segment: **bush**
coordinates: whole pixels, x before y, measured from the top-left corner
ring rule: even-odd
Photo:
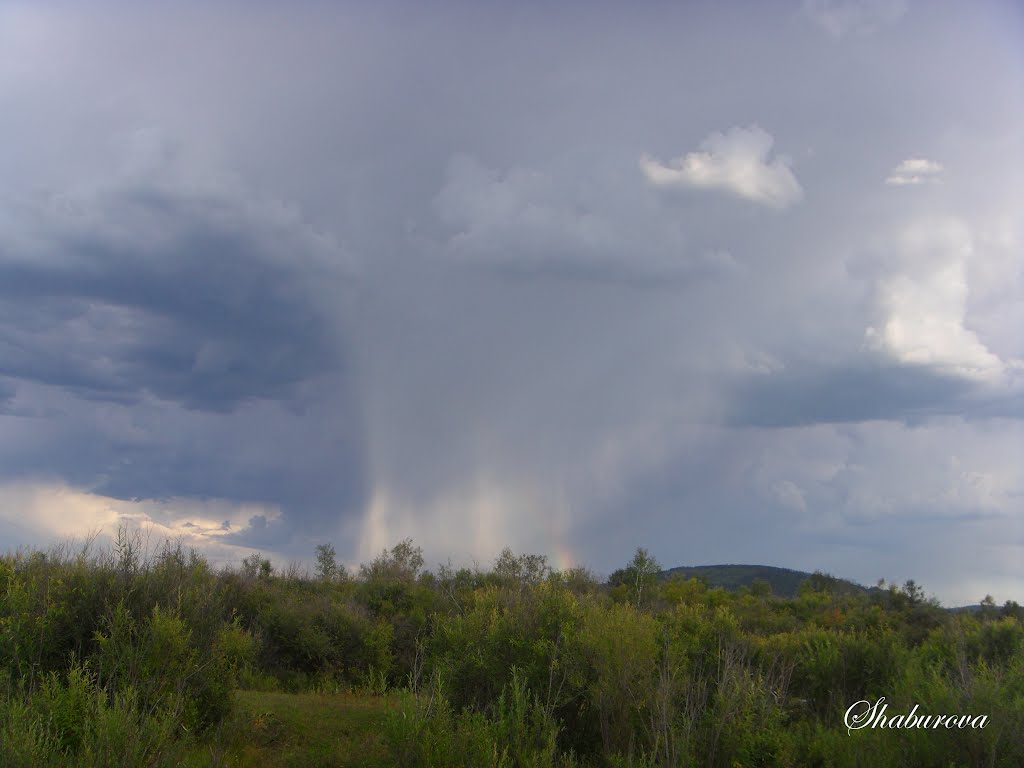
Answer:
[[[512,768],[553,768],[575,764],[574,758],[560,758],[557,745],[558,725],[551,710],[530,692],[518,670],[513,670],[510,684],[500,694],[489,718],[485,713],[467,708],[456,713],[445,693],[441,675],[436,672],[426,690],[418,695],[408,691],[402,694],[397,709],[389,715],[385,728],[385,736],[397,765],[445,768],[449,766]]]
[[[482,713],[465,710],[457,717],[445,693],[440,674],[435,674],[426,692],[420,694],[405,692],[400,697],[398,705],[385,722],[384,735],[396,764],[413,768],[477,768],[482,765],[497,768],[512,768],[506,751],[499,749],[493,726]]]
[[[157,765],[167,753],[174,739],[177,722],[172,713],[166,709],[141,707],[134,689],[128,687],[113,697],[97,685],[95,677],[85,665],[73,662],[63,680],[54,672],[46,676],[39,690],[24,704],[15,699],[8,699],[0,715],[0,764],[11,768],[59,766],[86,767],[124,766],[128,768]]]

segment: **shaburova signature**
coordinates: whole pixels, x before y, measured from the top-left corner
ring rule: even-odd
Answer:
[[[843,717],[849,733],[865,728],[916,728],[933,729],[944,728],[948,729],[985,728],[988,722],[988,715],[956,714],[919,714],[919,705],[915,704],[909,713],[886,716],[888,705],[885,701],[885,697],[881,697],[877,701],[861,700],[850,706]]]

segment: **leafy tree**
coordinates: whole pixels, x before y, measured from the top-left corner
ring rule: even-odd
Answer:
[[[911,607],[915,607],[925,602],[924,589],[912,579],[908,579],[903,586],[903,593],[906,597],[908,602]]]
[[[517,583],[523,586],[535,585],[546,579],[552,572],[546,556],[533,554],[516,556],[509,547],[505,547],[497,559],[492,572],[501,581]]]
[[[243,559],[241,566],[242,573],[249,580],[258,579],[267,580],[273,575],[273,566],[268,558],[263,557],[261,553],[255,552]]]
[[[1016,601],[1011,600],[1007,600],[1000,611],[1000,615],[1004,617],[1015,617],[1019,622],[1024,623],[1024,607],[1020,606]]]
[[[578,666],[575,671],[576,683],[584,688],[588,702],[596,715],[602,742],[606,754],[628,751],[633,735],[640,722],[648,696],[654,685],[658,647],[658,627],[654,618],[630,604],[605,607],[591,604],[585,607],[579,629],[572,639],[572,657]]]
[[[360,575],[364,580],[383,579],[404,582],[411,582],[415,581],[424,563],[423,551],[421,547],[415,546],[411,538],[406,538],[388,550],[384,550],[370,565],[360,565]]]
[[[336,561],[336,553],[332,544],[321,544],[316,547],[316,574],[319,579],[323,581],[333,581],[339,576],[339,567]]]
[[[642,605],[646,595],[649,599],[656,591],[658,574],[661,570],[661,566],[655,558],[643,547],[638,547],[630,563],[623,569],[616,570],[609,578],[609,585],[613,587],[622,586],[626,588],[629,601],[638,607]]]
[[[810,591],[829,594],[833,594],[838,591],[840,583],[838,579],[830,574],[817,570],[803,582],[802,587]]]

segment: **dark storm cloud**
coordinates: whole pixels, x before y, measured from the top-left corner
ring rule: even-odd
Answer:
[[[282,521],[269,521],[265,515],[254,515],[248,519],[246,528],[240,532],[232,532],[220,537],[220,541],[228,543],[256,549],[280,550],[289,548],[289,541],[293,533]]]
[[[309,251],[318,245],[303,231],[284,232],[260,216],[261,211],[231,210],[231,200],[190,199],[177,191],[135,187],[108,191],[75,203],[86,207],[56,221],[70,231],[47,231],[44,242],[32,245],[46,253],[41,260],[19,251],[17,244],[5,246],[0,262],[0,307],[6,320],[0,340],[0,371],[9,377],[69,388],[88,398],[130,403],[148,395],[199,410],[226,411],[248,398],[285,398],[297,382],[337,370],[341,363],[336,328],[312,291],[319,268]]]
[[[316,393],[301,393],[286,402],[259,400],[243,403],[231,412],[192,411],[174,403],[148,400],[128,405],[106,401],[83,403],[65,390],[23,385],[4,423],[4,440],[0,442],[0,482],[52,478],[114,499],[224,499],[236,503],[249,502],[277,507],[283,516],[274,524],[278,543],[285,551],[294,535],[306,538],[299,551],[309,553],[308,537],[331,536],[341,522],[359,520],[366,501],[367,489],[364,427],[353,405],[351,384],[335,376],[318,383]],[[47,403],[39,415],[31,415],[34,399]]]
[[[980,397],[968,412],[968,418],[987,419],[1005,419],[1018,420],[1024,422],[1024,394],[1019,390],[994,397]]]
[[[107,450],[108,461],[102,472],[101,492],[120,498],[190,496],[224,498],[274,503],[283,507],[290,526],[321,527],[326,520],[359,514],[365,498],[364,438],[343,381],[334,380],[337,390],[311,413],[301,416],[276,404],[257,405],[230,415],[210,415],[194,421],[180,435],[113,441]]]
[[[13,399],[16,392],[16,387],[13,381],[1,378],[0,379],[0,412],[3,412],[6,408],[9,402]]]
[[[879,420],[894,420],[917,424],[932,416],[964,412],[969,395],[977,388],[965,379],[939,373],[922,366],[900,366],[882,362],[851,362],[855,364],[827,367],[816,363],[776,372],[753,374],[731,388],[732,403],[727,421],[734,426],[782,427]]]
[[[17,200],[0,227],[0,367],[9,437],[25,432],[2,464],[5,479],[52,477],[118,499],[218,498],[278,505],[287,516],[276,524],[278,542],[284,547],[294,531],[334,530],[339,517],[359,515],[365,496],[363,432],[345,339],[343,316],[354,292],[351,262],[332,238],[313,230],[294,207],[252,196],[236,181],[199,179],[174,164],[159,163],[140,172],[121,173],[100,186],[79,187],[63,194]]]

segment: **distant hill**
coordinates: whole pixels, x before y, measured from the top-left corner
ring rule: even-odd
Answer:
[[[984,610],[984,606],[977,604],[961,606],[947,608],[947,610],[953,613],[980,613]]]
[[[783,597],[792,597],[796,595],[801,584],[814,575],[807,572],[777,567],[760,565],[730,565],[686,566],[672,568],[661,572],[658,577],[665,579],[678,575],[685,579],[694,577],[713,587],[719,587],[729,590],[736,590],[742,587],[750,587],[755,580],[762,580],[770,586],[773,594]],[[838,587],[841,591],[866,592],[871,591],[856,583],[842,579],[835,579]]]

